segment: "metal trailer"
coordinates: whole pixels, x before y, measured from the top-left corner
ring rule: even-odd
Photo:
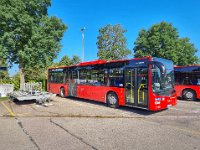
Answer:
[[[36,100],[36,103],[42,104],[43,103],[48,102],[53,99],[56,95],[57,94],[53,94],[48,92],[42,92],[42,84],[40,83],[25,83],[21,89],[20,91],[15,91],[9,94],[10,98],[13,100],[23,101]]]

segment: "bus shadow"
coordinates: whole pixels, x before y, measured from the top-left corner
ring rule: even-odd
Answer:
[[[23,101],[13,100],[13,102],[17,105],[28,105],[36,103],[36,101],[34,100]]]
[[[178,98],[177,99],[177,100],[187,102],[200,102],[200,99],[190,100],[181,99],[180,97]]]
[[[145,109],[133,107],[131,107],[124,106],[119,108],[118,109],[129,112],[141,115],[146,116],[152,115],[162,111],[164,110],[156,111],[150,111]]]
[[[155,114],[159,112],[161,112],[167,109],[156,111],[147,111],[149,110],[134,107],[122,106],[120,106],[120,107],[116,109],[124,111],[127,112],[129,112],[137,114],[146,116]],[[66,97],[69,99],[75,101],[80,101],[86,103],[97,105],[106,107],[110,108],[104,103],[95,101],[81,98],[70,97]],[[111,108],[109,109],[113,109],[115,108]]]

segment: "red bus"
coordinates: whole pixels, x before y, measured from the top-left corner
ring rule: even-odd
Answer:
[[[152,111],[161,110],[169,107],[170,106],[176,105],[176,94],[174,88],[174,71],[173,62],[162,58],[145,57],[143,58],[139,58],[126,60],[122,60],[110,61],[100,60],[88,62],[84,62],[74,66],[65,66],[48,69],[48,91],[53,93],[58,94],[62,97],[70,96],[93,100],[106,103],[111,107],[125,106],[136,107],[146,109]]]
[[[177,66],[173,67],[175,68],[175,87],[177,94],[177,96],[183,98],[181,99],[189,100],[193,100],[200,99],[200,65],[193,65],[191,66]]]

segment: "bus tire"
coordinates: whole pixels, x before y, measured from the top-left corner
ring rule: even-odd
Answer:
[[[65,90],[62,86],[62,88],[60,88],[60,92],[59,96],[63,98],[66,97],[65,94]]]
[[[184,100],[196,100],[196,95],[195,91],[194,91],[190,89],[186,89],[185,91],[184,89],[182,96]]]
[[[107,95],[106,99],[107,103],[108,106],[112,108],[118,108],[119,107],[118,98],[117,94],[114,92],[109,92]]]

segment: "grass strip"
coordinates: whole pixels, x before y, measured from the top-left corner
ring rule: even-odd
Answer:
[[[8,97],[0,97],[0,101],[7,101],[11,99]]]

